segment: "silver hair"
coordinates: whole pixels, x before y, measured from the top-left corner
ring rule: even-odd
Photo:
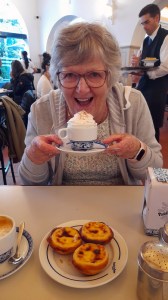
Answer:
[[[57,73],[64,67],[80,64],[86,62],[91,61],[95,58],[101,59],[104,64],[105,69],[108,71],[107,84],[110,89],[118,80],[121,66],[121,55],[119,47],[117,42],[113,35],[104,27],[97,23],[92,23],[82,22],[67,26],[60,31],[53,44],[51,58],[50,71],[53,82],[58,86],[60,85],[57,81]]]

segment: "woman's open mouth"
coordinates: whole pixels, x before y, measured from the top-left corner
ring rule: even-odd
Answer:
[[[78,104],[78,105],[82,106],[86,106],[90,104],[92,102],[93,98],[94,97],[89,97],[91,98],[85,98],[81,99],[79,98],[75,98],[75,100]]]

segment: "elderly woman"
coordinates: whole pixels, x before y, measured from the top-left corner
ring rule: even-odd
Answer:
[[[58,90],[52,92],[38,100],[32,105],[25,142],[26,148],[20,165],[19,172],[24,184],[29,185],[118,185],[140,184],[146,177],[146,171],[149,166],[156,167],[162,167],[161,147],[156,140],[151,116],[142,94],[138,91],[121,85],[118,81],[121,62],[119,47],[111,33],[99,24],[77,23],[62,29],[53,46],[51,62],[51,72],[54,83],[58,86]],[[57,134],[59,129],[67,126],[67,122],[75,113],[84,110],[93,116],[98,125],[98,139],[107,144],[108,148],[103,152],[84,155],[76,155],[60,151],[58,146],[63,144]]]

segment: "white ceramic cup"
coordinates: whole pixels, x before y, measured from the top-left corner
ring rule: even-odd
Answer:
[[[15,248],[16,242],[16,228],[15,221],[12,217],[5,215],[0,215],[0,263],[4,262],[5,260],[9,258],[12,253],[13,249]]]
[[[58,131],[58,135],[62,140],[64,144],[65,147],[67,143],[70,143],[71,145],[72,150],[81,151],[91,150],[93,147],[93,143],[97,138],[97,124],[95,125],[83,125],[85,124],[80,125],[68,124],[68,126],[67,128],[63,128]]]
[[[93,141],[97,139],[97,125],[92,125],[94,126],[88,125],[90,126],[84,125],[76,125],[68,124],[68,127],[66,128],[59,129],[58,134],[59,138],[61,138],[64,142],[64,140],[75,141]]]

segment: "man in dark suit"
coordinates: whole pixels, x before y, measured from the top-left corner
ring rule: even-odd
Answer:
[[[137,87],[143,94],[148,104],[152,117],[155,129],[156,134],[155,135],[157,140],[159,141],[159,128],[163,126],[164,113],[166,102],[167,93],[168,87],[168,31],[160,26],[160,10],[158,6],[154,4],[149,4],[142,9],[139,14],[140,21],[147,35],[144,40],[141,51],[141,55],[140,57],[141,61],[147,57],[154,58],[154,57],[158,59],[157,64],[158,67],[152,70],[152,69],[148,71],[141,77]],[[141,63],[135,55],[132,59],[132,64]]]

